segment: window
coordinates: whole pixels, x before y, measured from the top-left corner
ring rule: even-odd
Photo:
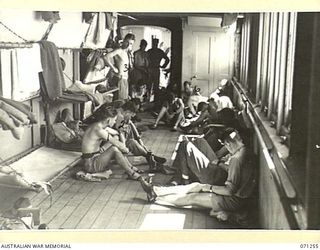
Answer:
[[[260,104],[262,109],[276,130],[278,135],[282,135],[283,142],[288,142],[290,130],[292,102],[292,89],[294,58],[296,31],[296,25],[297,13],[277,13],[260,13],[255,20],[257,24],[251,20],[255,16],[251,15],[246,17],[242,25],[240,73],[240,80],[251,95],[253,95],[257,104]]]

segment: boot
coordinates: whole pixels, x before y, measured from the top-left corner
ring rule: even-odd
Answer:
[[[166,161],[166,159],[165,158],[154,155],[152,152],[148,152],[147,159],[149,163],[150,158],[152,158],[153,156],[154,161],[155,161],[160,164],[164,164]]]
[[[21,139],[24,129],[21,127],[16,127],[13,121],[10,117],[4,110],[0,109],[0,124],[3,124],[5,127],[10,129],[13,136],[17,139]]]
[[[153,155],[151,154],[146,157],[149,165],[149,172],[156,172],[160,170],[157,168],[159,168],[158,164],[155,160]]]
[[[166,161],[166,159],[165,158],[154,155],[153,156],[155,161],[160,164],[164,164]]]
[[[151,203],[155,201],[157,196],[153,189],[153,185],[151,181],[151,179],[147,180],[145,180],[145,179],[141,177],[139,180],[141,185],[143,189],[147,194],[147,198],[150,203],[151,201]]]

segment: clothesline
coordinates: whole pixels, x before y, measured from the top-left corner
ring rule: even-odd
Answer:
[[[32,47],[32,43],[26,43],[10,42],[0,42],[0,48],[8,49],[15,48],[30,48]]]

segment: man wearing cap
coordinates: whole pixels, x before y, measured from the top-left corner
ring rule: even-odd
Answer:
[[[255,172],[253,166],[246,161],[246,149],[237,131],[232,128],[227,128],[221,137],[221,141],[231,154],[229,161],[229,164],[220,164],[228,173],[227,179],[223,185],[215,185],[196,183],[192,183],[187,185],[183,185],[167,187],[154,186],[149,181],[148,185],[142,184],[143,189],[147,193],[147,197],[150,202],[154,202],[160,204],[178,207],[192,206],[197,207],[211,209],[210,215],[221,220],[228,220],[228,216],[235,212],[239,212],[246,205],[255,185]]]

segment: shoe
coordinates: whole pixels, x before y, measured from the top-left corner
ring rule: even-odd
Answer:
[[[146,180],[143,178],[141,178],[140,181],[140,183],[143,189],[147,194],[147,198],[149,202],[153,202],[155,201],[157,196],[153,189],[153,184],[147,180]]]
[[[165,158],[154,155],[153,156],[154,160],[158,163],[160,164],[164,164],[166,161],[166,159]]]
[[[162,165],[155,160],[154,155],[150,155],[147,159],[149,166],[149,173],[161,172],[161,167]]]

